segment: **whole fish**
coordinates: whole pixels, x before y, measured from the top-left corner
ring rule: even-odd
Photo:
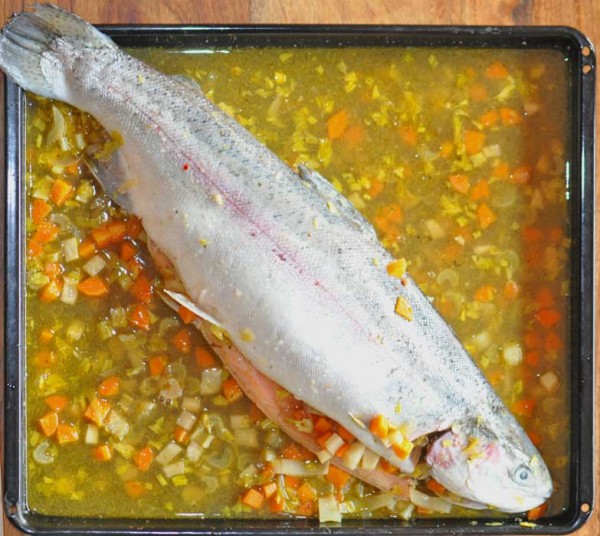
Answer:
[[[139,217],[149,237],[172,263],[186,293],[172,296],[226,331],[233,345],[257,371],[301,401],[343,426],[369,451],[403,468],[420,449],[433,477],[449,491],[476,506],[489,506],[507,512],[522,512],[542,504],[552,492],[552,482],[546,466],[528,437],[495,393],[447,324],[409,277],[392,277],[385,268],[394,260],[378,240],[371,225],[319,174],[305,168],[296,173],[236,122],[211,103],[199,90],[162,74],[123,52],[106,36],[75,15],[49,5],[39,5],[33,11],[16,15],[5,27],[0,38],[0,67],[25,90],[66,102],[95,116],[109,132],[118,131],[124,143],[108,162],[98,163],[97,173],[105,189],[119,204]],[[395,433],[388,436],[375,426],[377,421]]]

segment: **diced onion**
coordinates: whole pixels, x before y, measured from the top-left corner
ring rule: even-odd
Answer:
[[[166,465],[170,463],[173,459],[181,453],[183,449],[178,444],[174,442],[169,442],[159,453],[156,457],[156,462],[162,465]]]
[[[522,350],[520,345],[516,342],[510,342],[505,344],[502,350],[503,359],[508,365],[513,367],[517,366],[522,362],[523,356]]]
[[[432,497],[418,491],[411,487],[410,492],[410,499],[413,504],[431,511],[442,513],[450,513],[452,506],[450,503],[438,497]]]
[[[182,411],[177,420],[176,424],[185,430],[190,431],[193,427],[197,419],[196,416],[186,411]]]
[[[380,456],[375,453],[369,449],[366,449],[362,458],[361,463],[361,468],[368,470],[374,470],[379,462]]]
[[[278,459],[273,462],[273,470],[275,474],[282,474],[292,476],[306,477],[326,474],[329,466],[328,463],[323,464],[311,463],[307,463],[301,460],[285,459]]]
[[[45,465],[52,464],[55,460],[55,447],[46,439],[45,439],[39,443],[33,451],[33,457],[34,461],[40,464]]]
[[[196,413],[200,411],[201,407],[201,400],[196,397],[184,397],[182,403],[182,409],[192,413]]]
[[[397,512],[399,517],[407,521],[411,519],[414,511],[415,507],[412,503],[405,503],[400,501],[397,503]]]
[[[365,497],[362,501],[362,506],[369,511],[374,511],[381,508],[387,508],[392,511],[395,508],[397,500],[392,493],[379,493],[368,497]]]
[[[183,459],[180,459],[179,461],[163,466],[163,473],[167,478],[171,478],[175,476],[184,474],[185,468]]]
[[[548,393],[554,393],[557,389],[559,385],[559,381],[558,377],[556,373],[552,371],[545,372],[540,378],[540,383]]]
[[[74,236],[63,241],[62,245],[64,256],[66,262],[70,262],[79,259],[78,248],[78,240]]]
[[[200,389],[200,394],[206,396],[218,394],[221,390],[222,384],[222,373],[221,369],[207,369],[202,371],[202,375]]]
[[[237,415],[231,415],[230,417],[231,425],[232,429],[241,429],[250,428],[252,423],[249,416],[250,415],[241,414]]]
[[[331,453],[324,449],[321,450],[316,453],[317,457],[321,463],[324,463],[330,460],[333,456]]]
[[[98,443],[99,433],[97,426],[93,424],[89,424],[87,427],[85,437],[85,443],[89,445],[95,445]]]
[[[74,279],[65,277],[64,279],[63,286],[60,297],[60,301],[65,304],[72,305],[76,303],[78,294],[78,288],[77,283]]]
[[[101,272],[106,265],[106,261],[99,255],[96,255],[87,262],[82,267],[85,272],[91,276],[95,276]]]
[[[256,428],[242,428],[234,430],[234,436],[238,446],[242,447],[255,449],[259,447],[258,434]]]
[[[192,440],[189,444],[186,450],[185,456],[190,462],[195,463],[199,460],[202,454],[203,450],[201,446]]]
[[[332,454],[336,453],[338,449],[344,445],[344,441],[337,433],[332,433],[326,440],[324,445],[327,451]]]
[[[173,378],[169,378],[167,381],[167,387],[161,390],[158,395],[160,401],[167,405],[171,404],[175,400],[181,397],[183,393],[183,390],[178,381]]]
[[[46,142],[47,145],[52,145],[57,141],[65,136],[66,132],[66,125],[65,120],[62,114],[59,109],[55,106],[52,107],[53,119],[53,123],[51,128],[47,135]]]
[[[67,328],[66,333],[67,338],[70,342],[74,342],[80,340],[85,330],[85,325],[83,321],[79,319],[76,319],[71,322]]]
[[[318,504],[319,506],[319,521],[322,523],[330,522],[334,522],[338,523],[341,522],[341,515],[339,506],[334,496],[330,494],[324,497],[319,498]]]
[[[430,238],[434,239],[438,239],[446,237],[446,232],[442,226],[434,219],[429,219],[424,222],[424,224],[427,232]]]
[[[129,425],[126,420],[121,417],[115,410],[111,410],[105,422],[105,429],[110,433],[114,435],[121,441],[122,441],[129,431]]]
[[[356,441],[350,445],[342,457],[342,460],[344,464],[348,469],[353,470],[357,467],[361,460],[366,450],[365,446],[361,442]]]

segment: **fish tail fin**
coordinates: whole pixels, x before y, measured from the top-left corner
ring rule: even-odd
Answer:
[[[56,6],[46,4],[35,6],[33,11],[15,14],[0,35],[0,68],[18,84],[25,89],[46,97],[69,101],[65,81],[65,69],[67,60],[63,52],[65,48],[73,50],[77,44],[90,48],[115,48],[114,43],[107,37],[81,18]]]

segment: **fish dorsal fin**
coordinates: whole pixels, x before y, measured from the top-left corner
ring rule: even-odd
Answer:
[[[317,172],[303,165],[298,165],[298,172],[301,179],[311,187],[315,189],[328,205],[332,211],[335,210],[351,224],[355,228],[363,232],[376,236],[375,231],[372,226],[347,198],[340,194],[329,181]]]
[[[123,208],[129,212],[133,212],[132,202],[126,191],[135,185],[136,181],[132,176],[122,151],[118,149],[111,153],[108,157],[98,158],[91,156],[84,158],[84,163],[89,169],[93,176],[98,180],[109,196]]]
[[[184,294],[166,288],[161,291],[164,294],[174,302],[179,305],[182,306],[208,322],[222,328],[222,323],[209,313],[201,309]],[[164,300],[168,305],[174,308],[172,304],[168,300]]]
[[[172,75],[171,78],[187,88],[195,91],[199,93],[203,93],[202,89],[199,83],[195,80],[188,77],[184,75],[178,75]]]

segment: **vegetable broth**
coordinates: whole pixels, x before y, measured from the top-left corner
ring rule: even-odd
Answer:
[[[556,489],[548,513],[558,513],[566,506],[568,486],[569,401],[568,397],[569,253],[567,158],[567,70],[561,53],[550,51],[427,49],[263,49],[137,50],[131,52],[161,70],[197,80],[207,95],[290,165],[306,164],[328,178],[373,224],[383,244],[400,260],[458,335],[504,401],[527,430],[551,469]],[[281,458],[307,458],[237,390],[236,386],[192,326],[185,311],[175,315],[156,295],[162,279],[149,256],[140,223],[116,207],[96,184],[80,157],[87,152],[111,151],[118,145],[89,117],[60,103],[29,97],[27,120],[27,213],[28,497],[31,510],[54,515],[162,517],[181,515],[228,516],[317,515],[316,497],[334,494],[347,517],[427,515],[355,481],[315,475],[304,480],[272,474],[272,461]],[[285,505],[274,504],[263,486],[274,483],[285,496]],[[454,508],[451,514],[470,516],[474,513]]]

